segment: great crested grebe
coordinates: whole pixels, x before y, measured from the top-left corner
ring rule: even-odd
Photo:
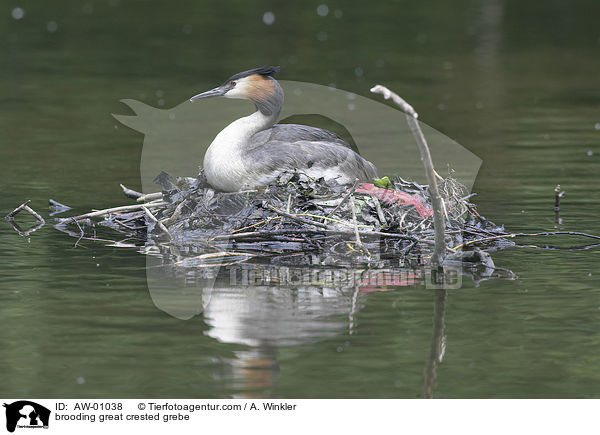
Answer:
[[[227,98],[247,99],[254,103],[256,110],[253,114],[236,120],[223,129],[215,138],[209,147],[204,158],[204,171],[210,185],[221,191],[231,192],[268,184],[284,171],[297,169],[314,178],[334,179],[340,184],[354,183],[355,179],[366,181],[377,177],[377,169],[372,163],[364,159],[352,150],[349,144],[336,134],[327,130],[298,124],[275,124],[284,102],[284,94],[279,84],[272,76],[279,71],[279,67],[266,66],[235,74],[218,87],[191,97],[190,102],[204,98],[220,96]]]

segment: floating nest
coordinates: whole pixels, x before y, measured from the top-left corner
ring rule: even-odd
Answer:
[[[126,237],[119,242],[113,241],[117,246],[132,245],[141,246],[144,253],[162,257],[164,263],[179,267],[206,267],[245,263],[279,266],[332,267],[382,269],[421,268],[427,264],[433,252],[434,242],[433,218],[427,186],[399,178],[375,180],[375,184],[358,182],[353,186],[341,186],[334,181],[315,180],[300,172],[287,172],[264,188],[231,193],[217,192],[211,188],[202,171],[196,178],[172,176],[163,172],[155,180],[162,191],[145,195],[122,186],[124,193],[136,203],[57,220],[56,228],[80,239],[113,240],[105,231],[115,231]],[[504,229],[481,216],[471,202],[467,188],[449,176],[438,185],[445,204],[447,244],[449,252],[447,262],[458,262],[472,270],[482,270],[490,276],[496,269],[489,255],[479,248],[460,249],[475,240],[490,238],[483,248],[498,248],[510,243],[501,238]]]

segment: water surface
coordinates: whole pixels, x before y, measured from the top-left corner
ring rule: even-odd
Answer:
[[[328,16],[317,15],[317,4],[286,5],[180,1],[165,3],[72,0],[61,11],[39,0],[25,3],[23,19],[12,18],[13,5],[0,10],[3,67],[0,71],[1,182],[0,215],[4,215],[27,198],[46,218],[48,197],[73,206],[78,211],[124,203],[118,183],[140,189],[139,165],[143,136],[117,123],[109,114],[129,112],[118,100],[129,97],[160,108],[174,107],[196,92],[213,87],[235,72],[264,64],[282,65],[281,78],[336,86],[368,97],[371,85],[379,82],[397,91],[416,107],[424,121],[462,144],[484,161],[473,190],[481,213],[512,231],[554,230],[553,189],[559,183],[565,191],[560,229],[600,234],[600,188],[600,32],[595,22],[600,5],[592,1],[565,2],[463,1],[434,6],[404,1],[380,3],[328,3]],[[156,308],[146,283],[146,258],[134,249],[117,248],[66,236],[48,225],[24,239],[2,222],[0,260],[0,382],[5,397],[367,397],[422,398],[432,339],[435,292],[417,284],[357,295],[345,288],[297,288],[218,285],[212,292],[213,309],[183,321]],[[518,273],[517,281],[490,280],[449,291],[445,306],[445,351],[438,369],[434,397],[599,397],[600,281],[599,248],[575,251],[514,248],[493,254],[497,265]],[[582,240],[550,239],[543,242],[564,247],[581,244]],[[262,22],[266,11],[276,14],[273,25]],[[376,146],[394,147],[381,140]]]

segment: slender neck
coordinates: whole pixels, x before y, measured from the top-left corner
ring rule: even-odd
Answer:
[[[258,110],[250,115],[236,120],[223,129],[215,138],[209,148],[207,155],[211,155],[216,152],[220,155],[227,155],[226,160],[236,159],[236,156],[250,140],[253,135],[272,126],[277,121],[278,113],[267,115]]]
[[[261,131],[270,128],[277,120],[279,112],[267,115],[258,110],[251,115],[237,119],[230,124],[218,134],[226,132],[228,136],[232,134],[237,137],[244,138],[248,138]]]
[[[273,86],[273,91],[267,97],[263,97],[259,99],[249,99],[254,103],[257,110],[252,114],[234,121],[226,127],[218,134],[213,143],[221,148],[231,151],[238,149],[248,142],[253,135],[269,128],[276,122],[284,102],[284,94],[279,84],[276,80],[269,78],[272,82]]]

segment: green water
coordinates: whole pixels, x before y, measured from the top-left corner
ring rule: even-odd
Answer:
[[[118,100],[130,97],[158,107],[174,107],[196,92],[208,89],[236,72],[264,64],[282,65],[281,78],[336,86],[367,97],[371,86],[379,82],[397,91],[417,108],[421,118],[484,160],[473,190],[481,213],[512,231],[554,230],[553,189],[559,183],[567,193],[563,200],[561,229],[600,234],[600,30],[596,24],[600,3],[592,1],[540,1],[376,2],[328,2],[328,15],[317,15],[318,1],[285,6],[270,2],[148,2],[110,1],[61,1],[61,7],[37,0],[0,6],[0,96],[1,216],[26,199],[46,217],[48,197],[84,210],[124,203],[118,184],[140,188],[139,165],[143,136],[118,124],[109,114],[129,112]],[[286,289],[216,288],[213,296],[224,303],[214,313],[179,321],[155,307],[146,283],[146,258],[134,249],[117,248],[83,240],[79,243],[48,225],[24,239],[6,223],[0,223],[0,390],[4,397],[231,397],[254,395],[277,397],[423,397],[424,374],[430,355],[435,292],[417,285],[361,295],[351,320],[345,292],[332,296],[339,304],[310,316],[313,305],[300,305],[289,323],[277,299]],[[434,397],[599,397],[600,385],[600,291],[599,248],[571,251],[514,248],[493,254],[496,264],[517,273],[519,280],[470,283],[448,293],[445,318],[445,352],[437,370]],[[268,332],[270,317],[299,331],[297,341],[257,339]],[[248,304],[242,322],[230,318],[240,304]],[[544,240],[560,246],[583,244],[583,240]],[[266,11],[276,14],[272,26],[262,22]],[[25,9],[21,20],[12,17],[16,7]],[[218,319],[229,319],[227,335]],[[23,228],[33,221],[20,217]]]

